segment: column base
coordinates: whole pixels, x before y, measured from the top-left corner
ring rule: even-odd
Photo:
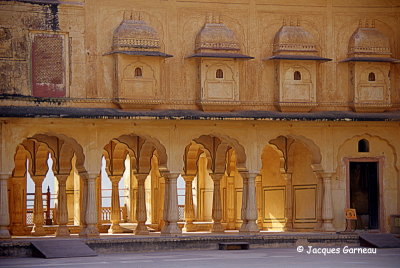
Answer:
[[[246,227],[246,232],[251,233],[256,233],[260,232],[260,231],[257,224],[256,223],[255,219],[254,221],[248,221]]]
[[[171,222],[169,223],[165,223],[165,225],[161,231],[161,234],[164,235],[177,235],[182,234],[182,230],[179,228],[177,223],[176,222],[172,223]]]
[[[321,228],[323,232],[336,232],[336,230],[333,225],[332,222],[325,222],[322,224],[322,228]]]
[[[11,237],[10,233],[7,227],[0,227],[0,239],[10,239]]]
[[[185,223],[183,230],[187,232],[194,232],[196,231],[196,227],[192,222],[189,222]]]
[[[284,231],[290,232],[293,231],[293,222],[291,221],[288,222],[287,221],[284,227]]]
[[[36,236],[42,236],[46,235],[46,234],[45,230],[43,226],[34,226],[31,232],[31,235]]]
[[[79,235],[80,237],[91,238],[96,238],[100,236],[97,226],[98,225],[92,224],[91,225],[87,225],[81,232]]]
[[[57,237],[70,237],[70,233],[68,227],[65,225],[59,225],[57,229],[55,235]]]
[[[138,224],[135,230],[134,234],[137,235],[149,235],[149,231],[146,226],[145,223],[138,223]]]
[[[118,224],[111,224],[110,229],[109,227],[108,232],[109,234],[122,233],[124,232],[122,227]]]
[[[224,229],[221,223],[219,222],[214,222],[211,230],[212,233],[224,233]]]
[[[315,225],[314,231],[317,232],[323,231],[322,228],[322,222],[317,222],[316,227]]]
[[[228,222],[226,226],[226,230],[235,230],[236,229],[235,222]]]
[[[241,227],[240,226],[239,232],[245,232],[247,228],[247,220],[243,220]]]

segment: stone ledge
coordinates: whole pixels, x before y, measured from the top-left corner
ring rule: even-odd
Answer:
[[[165,251],[176,250],[195,250],[207,250],[218,249],[218,243],[241,242],[248,242],[252,248],[292,248],[298,245],[329,246],[359,246],[359,236],[356,234],[333,234],[311,233],[313,234],[301,233],[261,234],[251,235],[229,234],[223,235],[185,235],[169,237],[156,235],[148,237],[104,237],[93,239],[83,239],[87,245],[99,254],[135,252]],[[24,239],[18,239],[7,241],[0,241],[0,256],[19,257],[27,257],[32,256],[32,250],[31,241],[38,239],[49,239],[54,240],[57,238],[28,238]],[[70,238],[73,239],[81,239],[79,238]]]

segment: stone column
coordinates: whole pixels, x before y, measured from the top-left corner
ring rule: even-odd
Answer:
[[[247,225],[246,226],[246,232],[253,233],[259,232],[259,229],[256,222],[258,216],[257,211],[256,190],[255,180],[257,175],[257,173],[248,173],[247,193],[246,212]]]
[[[184,213],[185,219],[185,231],[189,232],[194,231],[195,231],[195,227],[193,223],[195,216],[193,200],[192,183],[194,179],[195,175],[184,175],[183,177],[185,181],[185,209]]]
[[[222,219],[222,212],[221,195],[221,191],[220,182],[223,175],[224,174],[211,174],[214,184],[213,195],[213,199],[212,214],[213,224],[211,232],[216,233],[223,233],[224,229],[221,223]]]
[[[263,200],[262,183],[262,177],[261,175],[256,177],[256,191],[257,207],[258,215],[257,224],[259,229],[261,230],[263,227],[263,220],[262,209],[263,203],[262,205]]]
[[[56,237],[69,237],[70,233],[67,226],[68,220],[67,198],[66,191],[66,183],[68,176],[69,175],[60,175],[60,174],[56,176],[58,181],[58,194],[57,199],[58,197],[57,220],[59,225],[56,231]]]
[[[145,181],[148,175],[146,174],[136,174],[137,181],[138,183],[138,187],[136,203],[136,208],[137,226],[135,232],[136,235],[147,235],[150,233],[149,232],[145,224],[146,224],[147,218],[146,204],[145,193]]]
[[[86,219],[87,199],[87,189],[88,181],[87,174],[85,173],[79,173],[80,179],[81,202],[80,206],[80,226],[81,228],[79,236],[80,236],[84,237],[87,228]]]
[[[123,231],[119,223],[120,223],[121,219],[121,214],[120,205],[119,192],[118,185],[121,178],[121,176],[109,176],[110,179],[112,184],[111,206],[111,225],[108,231],[108,233],[122,233]]]
[[[9,181],[12,185],[11,190],[12,188],[12,193],[10,193],[12,196],[12,200],[9,195],[9,202],[11,202],[10,207],[10,232],[14,235],[26,235],[25,229],[26,223],[26,185],[25,187],[26,181],[26,177],[10,177]]]
[[[182,232],[177,223],[179,219],[178,205],[177,188],[177,178],[179,174],[164,173],[163,175],[165,179],[166,183],[165,182],[164,217],[165,224],[161,230],[161,234],[166,235],[177,235],[182,233]]]
[[[242,224],[239,230],[241,232],[245,232],[246,230],[247,224],[246,211],[247,201],[248,183],[248,177],[245,173],[241,173],[241,174],[243,181],[242,200],[241,214]]]
[[[227,224],[226,229],[229,230],[234,230],[235,228],[235,180],[234,182],[235,177],[233,176],[228,176],[226,177],[227,183],[227,198],[226,202],[227,212]]]
[[[291,172],[287,172],[285,175],[286,179],[286,204],[285,211],[286,217],[286,221],[284,229],[286,231],[292,231],[293,229],[293,206],[292,187],[292,174]]]
[[[316,231],[321,231],[322,229],[322,212],[323,194],[323,179],[322,175],[318,172],[316,172],[317,180],[318,180],[317,185],[317,203],[316,210],[317,208],[316,215],[317,221],[316,225],[314,229]]]
[[[80,234],[80,236],[89,238],[94,237],[99,237],[99,232],[97,224],[97,210],[96,203],[97,205],[96,184],[96,179],[99,174],[93,174],[83,173],[82,175],[87,182],[87,189],[85,193],[87,194],[86,201],[85,218],[86,226]]]
[[[330,172],[325,172],[321,174],[323,179],[324,193],[323,193],[322,214],[322,219],[323,221],[322,226],[322,230],[326,232],[335,232],[335,229],[332,223],[333,219],[333,213],[332,198],[331,181],[332,173]]]
[[[0,177],[0,239],[6,239],[11,238],[10,231],[9,233],[10,218],[9,214],[8,193],[8,183],[9,175],[7,174],[1,174]]]
[[[32,176],[32,180],[33,180],[35,185],[34,206],[34,210],[33,221],[34,225],[31,234],[37,236],[41,236],[45,235],[45,231],[43,226],[44,220],[43,202],[42,193],[42,184],[44,180],[45,176],[43,175],[41,176]]]
[[[159,200],[160,200],[159,205],[158,211],[159,215],[158,230],[160,231],[164,228],[165,224],[166,210],[165,212],[166,197],[167,189],[166,184],[166,180],[163,176],[159,177],[160,187],[159,195],[160,193]]]

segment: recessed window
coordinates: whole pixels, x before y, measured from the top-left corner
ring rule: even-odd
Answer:
[[[358,152],[369,152],[369,141],[365,139],[361,139],[360,141],[359,139],[358,146]]]
[[[299,71],[295,71],[294,74],[294,80],[301,80],[301,73]]]
[[[141,78],[142,76],[142,69],[140,67],[136,67],[134,72],[135,78]]]
[[[222,79],[224,75],[223,72],[223,70],[221,69],[217,69],[216,72],[216,78],[218,78]]]
[[[373,72],[370,72],[368,76],[368,81],[375,81],[376,80],[375,75]]]

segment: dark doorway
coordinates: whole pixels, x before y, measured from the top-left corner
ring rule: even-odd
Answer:
[[[379,194],[378,171],[378,162],[350,162],[350,204],[351,208],[355,208],[357,213],[357,229],[379,229]]]

